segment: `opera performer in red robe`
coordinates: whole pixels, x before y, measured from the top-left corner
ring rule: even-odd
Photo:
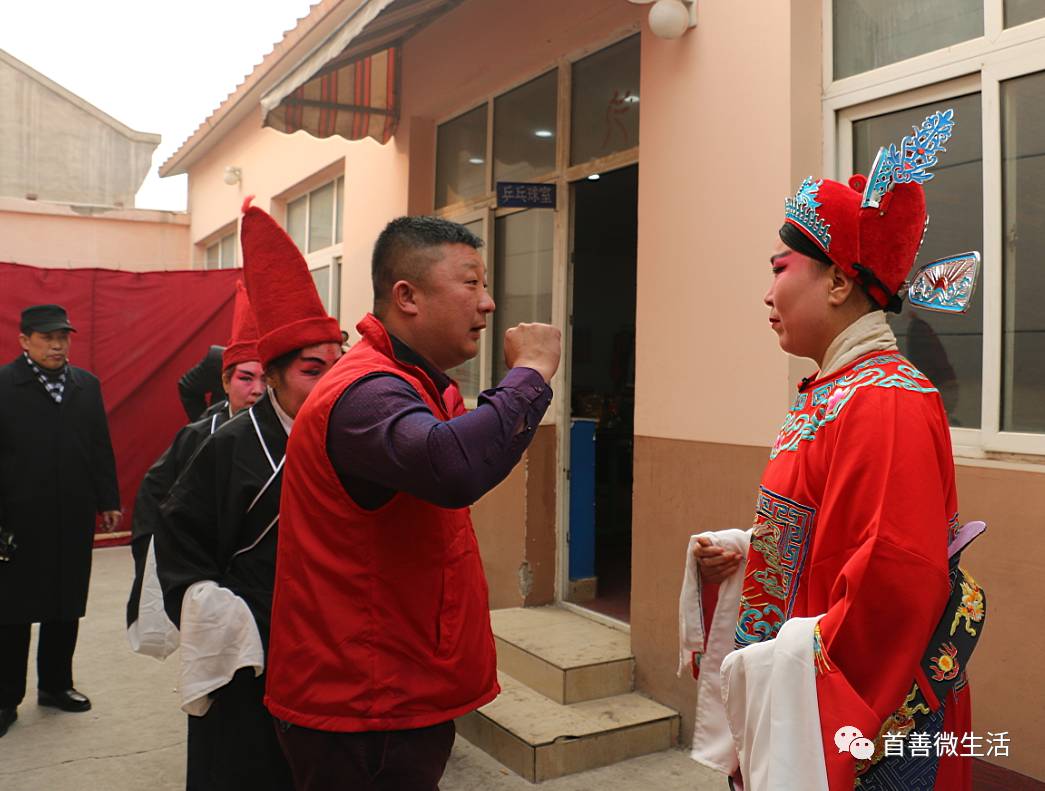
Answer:
[[[770,259],[773,281],[764,299],[782,350],[817,361],[820,371],[803,382],[776,438],[756,496],[753,526],[748,530],[724,530],[691,537],[680,605],[681,669],[693,673],[700,686],[692,757],[729,775],[731,787],[748,791],[932,790],[971,790],[971,758],[962,757],[962,738],[972,730],[970,696],[965,665],[985,623],[984,592],[958,564],[961,549],[985,528],[983,523],[960,524],[948,421],[937,387],[899,352],[884,311],[898,311],[927,224],[923,183],[954,126],[953,110],[932,115],[909,137],[880,151],[870,177],[854,176],[847,183],[807,179],[785,205],[785,221]],[[968,305],[979,264],[979,254],[969,253],[924,266],[910,286],[909,299],[922,307],[959,314]],[[911,750],[915,738],[929,749]]]

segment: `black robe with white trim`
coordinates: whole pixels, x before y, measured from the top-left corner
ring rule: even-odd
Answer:
[[[175,625],[180,624],[183,595],[194,583],[210,580],[238,595],[249,605],[263,642],[267,646],[274,579],[276,539],[282,464],[288,437],[266,394],[252,407],[229,420],[201,445],[161,506],[155,538],[158,577],[162,586],[165,610]]]
[[[128,601],[126,617],[129,630],[138,619],[143,585],[146,572],[146,564],[155,531],[160,518],[159,508],[179,476],[200,446],[221,425],[229,419],[229,401],[221,401],[207,409],[198,421],[191,422],[180,429],[171,444],[147,471],[139,487],[134,506],[131,545],[135,574]]]

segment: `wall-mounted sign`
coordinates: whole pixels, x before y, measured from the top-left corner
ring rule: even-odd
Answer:
[[[500,182],[496,183],[497,204],[499,208],[519,207],[532,208],[556,208],[556,185],[551,183]]]

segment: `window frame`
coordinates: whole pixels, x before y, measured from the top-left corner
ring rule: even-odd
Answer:
[[[326,267],[330,267],[329,287],[328,294],[322,298],[330,315],[340,322],[341,306],[341,291],[340,286],[343,275],[344,192],[346,179],[341,162],[341,171],[331,172],[327,169],[303,181],[301,185],[287,192],[281,197],[283,220],[282,225],[289,235],[288,218],[291,204],[305,198],[304,234],[304,249],[299,249],[306,262],[310,272]],[[331,237],[334,242],[330,245],[308,253],[311,229],[312,194],[333,184]],[[343,239],[338,240],[337,234],[340,227]]]
[[[639,145],[602,157],[573,165],[569,165],[570,145],[572,71],[574,63],[641,33],[640,27],[636,25],[544,64],[482,97],[474,97],[434,120],[432,136],[433,152],[430,174],[434,215],[462,223],[484,217],[484,251],[489,289],[493,294],[495,271],[495,219],[529,209],[523,208],[500,208],[496,206],[493,153],[495,115],[494,100],[552,71],[557,72],[556,145],[555,165],[553,170],[532,179],[532,183],[556,184],[557,204],[554,210],[554,238],[552,268],[552,323],[563,331],[564,341],[568,337],[569,319],[569,271],[570,229],[572,210],[570,205],[571,183],[601,173],[639,163]],[[483,195],[434,209],[437,158],[436,143],[440,126],[484,105],[487,111],[487,131],[484,180],[486,190]],[[556,396],[541,421],[541,425],[563,424],[568,419],[570,404],[564,385],[568,368],[565,357],[551,383]],[[492,343],[485,332],[480,343],[480,392],[492,386]],[[466,405],[473,409],[475,399],[465,399]]]
[[[224,269],[234,269],[240,265],[239,259],[240,255],[238,240],[238,219],[223,226],[202,239],[196,245],[201,255],[200,261],[202,269],[208,271],[218,271]],[[233,237],[233,259],[230,265],[222,259],[222,244],[229,237]],[[217,246],[218,249],[218,265],[216,269],[210,269],[208,257],[209,251]]]
[[[839,80],[833,80],[832,46],[833,0],[823,0],[823,172],[831,179],[852,173],[852,125],[855,120],[975,92],[980,93],[982,113],[983,225],[983,267],[980,286],[983,296],[983,337],[980,429],[951,427],[951,439],[956,457],[985,458],[1015,454],[1036,457],[1045,455],[1045,434],[1001,431],[1001,415],[1004,228],[1002,183],[1001,82],[1045,70],[1045,17],[1003,30],[1003,0],[984,0],[984,36]]]
[[[332,249],[341,247],[343,240],[338,240],[337,236],[339,227],[343,228],[343,218],[339,218],[339,213],[343,213],[343,205],[344,175],[341,174],[303,190],[289,193],[283,200],[284,204],[284,220],[283,225],[288,234],[287,221],[291,205],[305,199],[304,232],[305,230],[304,249],[299,248],[306,259],[311,255],[326,253]],[[313,194],[331,185],[334,189],[331,213],[331,234],[332,244],[315,250],[310,253],[308,249],[311,235],[311,219]]]

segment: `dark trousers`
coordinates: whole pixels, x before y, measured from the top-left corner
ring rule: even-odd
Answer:
[[[37,651],[37,662],[38,688],[48,691],[63,691],[73,687],[72,660],[77,641],[79,620],[40,623]],[[0,708],[18,707],[25,695],[31,628],[31,624],[0,625]]]
[[[280,744],[290,764],[296,791],[436,791],[454,742],[455,728],[453,721],[429,727],[409,730],[350,733],[319,731],[276,720],[276,728]]]
[[[212,765],[214,743],[208,732],[213,722],[206,716],[199,717],[190,715],[187,719],[187,756],[186,791],[213,791]]]
[[[265,678],[255,676],[252,668],[240,668],[229,683],[212,694],[212,705],[202,718],[190,717],[187,756],[187,790],[192,791],[292,791],[293,785],[290,770],[279,746],[270,715],[262,704]]]

